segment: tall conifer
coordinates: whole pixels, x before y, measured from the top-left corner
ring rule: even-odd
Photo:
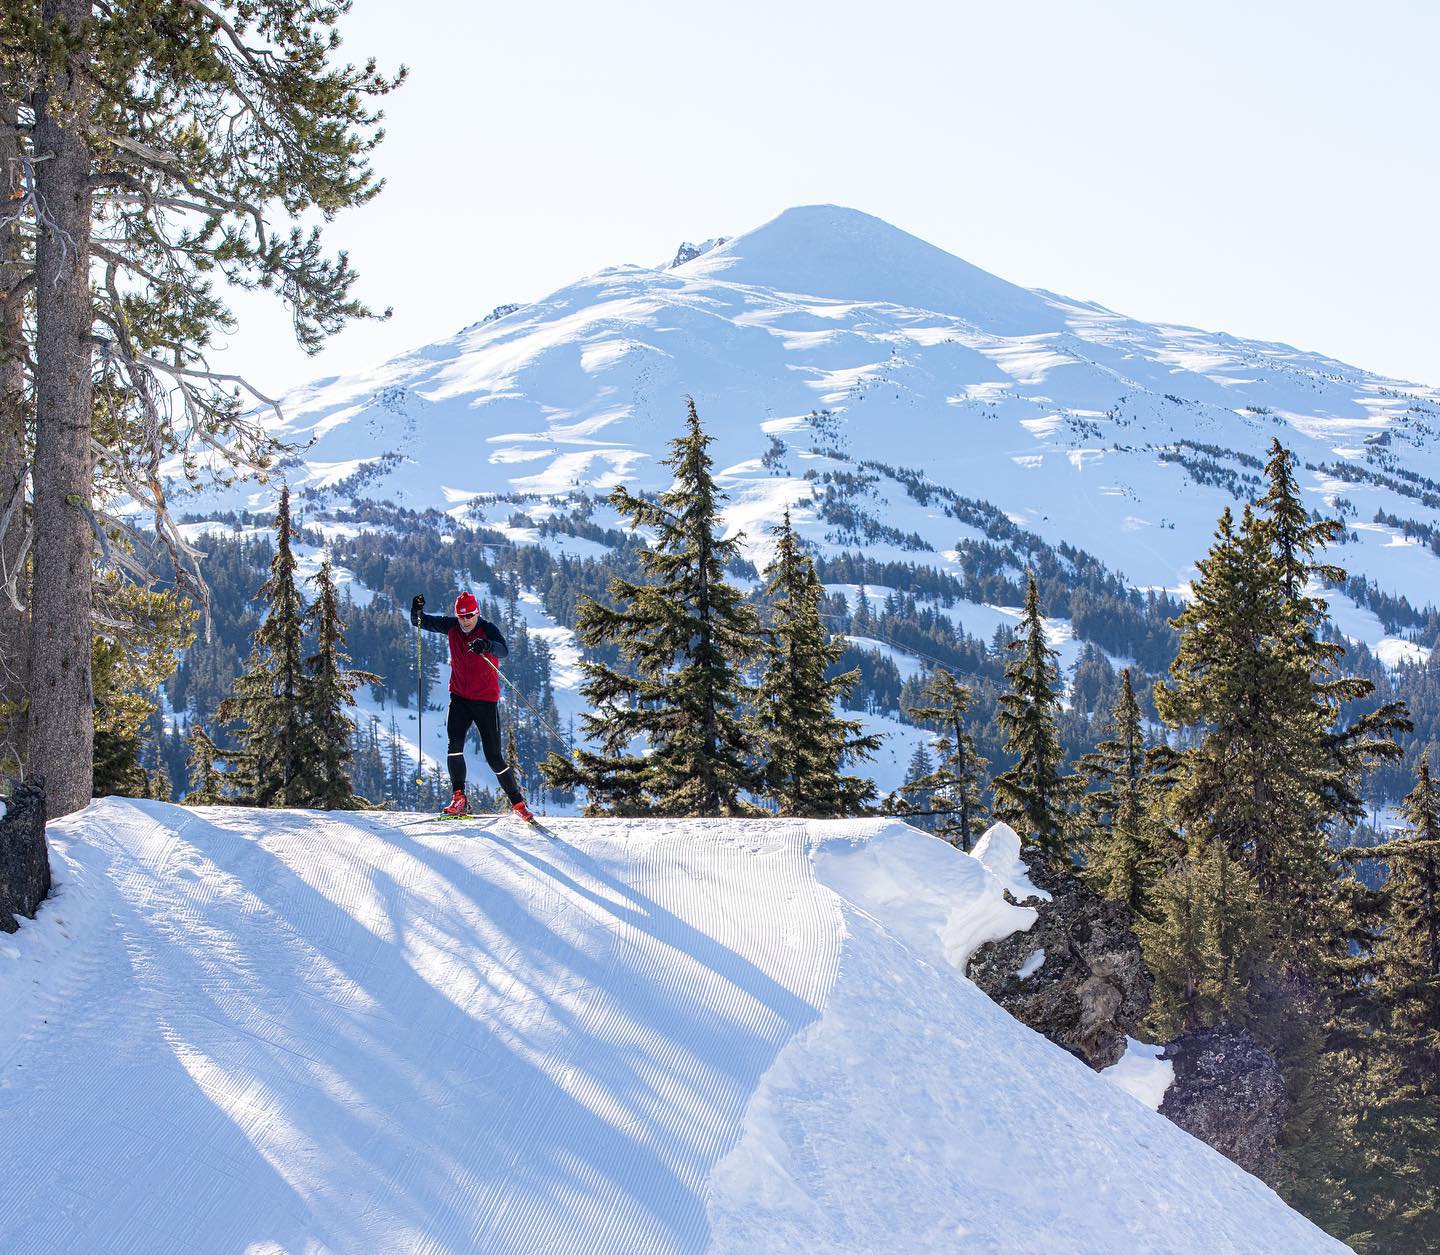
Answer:
[[[575,749],[571,761],[551,753],[542,770],[553,789],[583,787],[589,794],[587,813],[720,816],[756,813],[744,796],[759,785],[740,711],[749,692],[741,672],[760,651],[758,619],[739,591],[725,579],[725,566],[739,554],[737,540],[720,537],[719,501],[708,446],[693,400],[688,400],[687,433],[671,442],[674,484],[654,501],[617,487],[609,502],[635,526],[653,530],[654,543],[638,556],[648,584],[611,578],[612,608],[587,597],[578,615],[577,634],[591,649],[608,644],[617,647],[625,669],[590,660],[581,664],[587,678],[581,689],[595,712],[582,717],[584,730],[599,743],[599,750]],[[633,748],[641,736],[648,740],[648,753]]]
[[[1166,854],[1163,825],[1155,818],[1155,781],[1148,762],[1140,711],[1133,691],[1130,669],[1121,671],[1121,688],[1110,716],[1110,736],[1080,760],[1079,767],[1090,787],[1081,804],[1086,850],[1085,878],[1099,894],[1125,902],[1135,914],[1145,913],[1153,885],[1163,869]]]
[[[276,517],[276,549],[268,577],[257,593],[267,610],[252,639],[252,648],[242,674],[236,678],[233,694],[220,703],[216,713],[223,722],[238,722],[239,753],[234,756],[236,790],[241,799],[256,806],[308,806],[304,756],[310,748],[304,733],[306,678],[303,656],[302,599],[297,585],[289,491],[283,487]]]
[[[1006,750],[1018,758],[1014,766],[994,778],[995,818],[1009,824],[1020,836],[1023,844],[1041,853],[1057,867],[1068,865],[1067,841],[1070,825],[1070,807],[1078,792],[1076,779],[1061,774],[1063,755],[1056,724],[1058,708],[1056,653],[1046,645],[1034,572],[1028,575],[1025,605],[1017,636],[1007,647],[1012,655],[1005,668],[1009,689],[1000,696],[999,721],[1004,732]]]
[[[826,678],[826,671],[837,664],[844,651],[843,643],[826,633],[818,612],[822,590],[810,557],[801,550],[787,509],[774,533],[778,540],[775,555],[765,572],[765,592],[773,607],[765,665],[759,684],[753,725],[762,767],[762,789],[784,816],[835,817],[860,814],[875,792],[869,781],[840,772],[846,760],[870,757],[881,742],[879,736],[863,734],[861,721],[837,716],[834,708],[845,700],[858,678],[858,670]]]
[[[318,593],[302,620],[314,629],[315,653],[304,660],[308,672],[303,688],[303,713],[302,732],[305,748],[301,756],[301,775],[294,783],[292,793],[303,801],[291,803],[323,809],[361,809],[370,804],[354,791],[352,776],[354,724],[347,710],[355,706],[354,692],[364,684],[378,682],[380,677],[372,673],[349,669],[338,598],[328,559],[312,579]]]

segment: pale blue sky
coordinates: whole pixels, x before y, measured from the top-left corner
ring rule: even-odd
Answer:
[[[487,0],[358,0],[342,27],[348,55],[410,65],[411,81],[386,102],[388,139],[374,157],[387,191],[329,228],[333,245],[350,249],[366,300],[396,309],[391,322],[346,330],[315,360],[289,347],[288,322],[271,301],[246,296],[227,362],[270,390],[353,369],[451,334],[502,302],[531,300],[605,265],[667,261],[681,240],[744,232],[791,205],[833,201],[872,213],[1007,279],[1102,303],[1136,317],[1288,342],[1401,378],[1440,385],[1440,172],[1435,145],[1440,113],[1440,5],[1415,0],[1158,3],[1153,0],[983,2],[736,0],[705,6],[644,0],[497,4]]]

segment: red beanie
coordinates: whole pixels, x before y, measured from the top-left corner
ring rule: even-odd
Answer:
[[[465,614],[478,614],[478,603],[474,595],[468,591],[463,591],[456,599],[454,605],[454,611],[457,616]]]

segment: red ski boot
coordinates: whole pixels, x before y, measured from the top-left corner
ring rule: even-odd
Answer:
[[[512,813],[517,817],[527,822],[532,824],[536,822],[535,817],[528,807],[523,799],[512,804]]]
[[[469,810],[467,800],[462,790],[455,790],[450,804],[443,808],[441,815],[456,817],[466,815]]]

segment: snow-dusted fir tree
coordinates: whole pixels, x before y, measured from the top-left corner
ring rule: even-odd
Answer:
[[[738,590],[725,579],[725,566],[739,553],[736,540],[719,537],[719,496],[712,474],[707,437],[692,400],[688,401],[687,434],[671,442],[674,454],[664,463],[675,471],[674,484],[655,501],[635,496],[622,487],[610,494],[609,502],[635,526],[653,530],[654,543],[639,555],[647,584],[612,578],[609,589],[615,608],[587,597],[578,616],[577,633],[590,648],[612,644],[628,666],[622,670],[591,660],[581,664],[587,678],[581,690],[594,712],[581,717],[586,733],[598,743],[599,750],[576,749],[569,760],[552,753],[542,767],[548,783],[555,789],[584,788],[588,794],[587,813],[671,816],[746,815],[757,811],[742,795],[757,789],[760,775],[751,762],[741,709],[749,694],[741,672],[759,650],[759,621]],[[649,752],[639,752],[634,743],[644,736]]]
[[[823,591],[810,556],[802,551],[787,509],[774,532],[778,547],[765,573],[765,593],[772,607],[766,661],[756,694],[753,724],[757,751],[762,761],[762,790],[784,816],[839,817],[860,814],[875,794],[870,781],[841,773],[846,761],[869,758],[880,745],[880,737],[862,733],[862,722],[835,714],[859,678],[856,670],[827,678],[826,672],[843,656],[844,643],[830,636],[821,622],[819,607]]]
[[[903,814],[916,810],[933,812],[932,830],[963,850],[970,851],[987,815],[983,791],[987,761],[979,755],[964,720],[973,698],[968,687],[958,682],[945,668],[936,667],[929,675],[921,696],[926,705],[911,705],[907,711],[913,720],[940,730],[938,762],[929,772],[907,782],[904,792],[907,803],[896,804],[896,813]]]
[[[303,656],[303,605],[296,578],[289,490],[283,487],[276,518],[276,549],[269,575],[257,594],[267,611],[253,637],[251,651],[242,674],[236,678],[233,694],[220,703],[216,713],[223,722],[236,722],[240,751],[233,756],[237,799],[258,806],[309,806],[305,756],[309,748],[304,734],[306,677]]]
[[[1005,750],[1018,758],[1014,766],[992,779],[995,818],[1009,824],[1019,835],[1024,845],[1040,852],[1056,866],[1067,865],[1071,809],[1079,790],[1076,778],[1062,774],[1063,753],[1057,729],[1058,699],[1056,653],[1046,645],[1034,572],[1028,575],[1025,606],[1015,639],[1007,646],[1012,656],[1005,667],[1009,688],[1001,695],[998,718],[1005,735]]]
[[[304,660],[307,672],[301,689],[303,750],[299,778],[293,782],[292,794],[303,800],[290,803],[323,809],[361,809],[369,804],[355,793],[351,779],[354,725],[348,710],[355,706],[354,693],[363,684],[379,682],[380,677],[372,673],[348,669],[343,625],[334,581],[328,559],[312,579],[318,595],[301,620],[314,629],[315,653]]]

